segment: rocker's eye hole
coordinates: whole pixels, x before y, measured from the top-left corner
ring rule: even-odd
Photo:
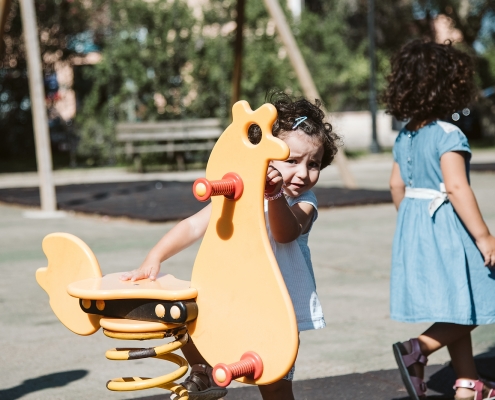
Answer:
[[[260,143],[262,136],[261,129],[257,124],[253,124],[249,127],[248,132],[248,140],[249,140],[251,144],[256,145]]]

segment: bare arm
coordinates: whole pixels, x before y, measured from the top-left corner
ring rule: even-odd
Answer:
[[[393,202],[397,210],[398,210],[401,203],[405,195],[405,185],[401,177],[400,172],[400,168],[398,163],[394,162],[389,183]]]
[[[162,237],[158,243],[152,248],[139,268],[121,275],[121,280],[129,280],[133,281],[148,278],[151,280],[155,280],[160,268],[161,263],[191,245],[203,236],[207,228],[211,213],[211,203],[197,213],[190,217],[181,221]]]
[[[298,203],[290,207],[286,200],[284,195],[274,200],[268,201],[268,215],[271,232],[276,242],[283,243],[288,243],[294,240],[309,229],[315,209],[311,204],[305,203]],[[272,166],[269,166],[267,173],[265,190],[270,193],[277,193],[281,190],[283,183],[283,179],[279,171]]]
[[[491,235],[487,226],[483,219],[473,192],[469,184],[467,177],[464,156],[462,152],[448,152],[441,156],[440,163],[446,189],[449,199],[456,212],[470,233],[474,238],[478,247],[483,255],[487,266],[495,266],[495,238]]]
[[[284,196],[279,198],[268,203],[268,214],[271,231],[274,239],[280,243],[288,243],[298,238],[301,234],[306,232],[310,225],[314,214],[314,207],[308,203],[297,203],[290,208]]]

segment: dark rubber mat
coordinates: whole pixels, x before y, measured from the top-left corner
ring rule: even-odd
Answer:
[[[354,374],[298,381],[293,382],[294,395],[296,400],[410,400],[402,384],[398,370],[381,370],[358,374]],[[454,372],[450,366],[434,365],[426,368],[426,378],[428,389],[428,399],[433,400],[453,400],[454,392],[452,388],[455,378]],[[242,388],[230,389],[224,400],[262,400],[261,396],[257,387],[247,386]],[[495,357],[490,357],[477,357],[476,362],[480,375],[487,379],[495,380]],[[168,395],[137,397],[134,400],[156,400],[169,399]]]
[[[130,218],[158,222],[183,219],[200,210],[205,204],[196,200],[192,193],[192,182],[150,181],[143,182],[132,182],[85,184],[60,186],[56,187],[56,192],[58,208],[62,210],[119,217],[123,216]],[[318,188],[314,189],[320,207],[332,207],[384,203],[391,202],[391,196],[389,191],[379,190],[332,188]],[[39,188],[16,188],[14,189],[0,189],[0,202],[36,207],[40,205]]]
[[[477,164],[472,164],[470,165],[470,169],[471,171],[482,172],[495,172],[495,163],[475,163]]]

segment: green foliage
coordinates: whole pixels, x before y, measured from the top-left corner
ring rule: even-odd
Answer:
[[[328,5],[328,13],[320,14],[308,12],[303,13],[298,29],[299,33],[297,37],[298,42],[309,69],[325,104],[329,110],[338,111],[350,109],[359,109],[366,106],[368,95],[369,67],[366,41],[351,45],[347,32],[346,20],[347,12],[343,7],[332,7]],[[330,8],[334,9],[330,13]]]
[[[115,124],[122,121],[148,121],[190,118],[220,117],[228,124],[230,117],[236,12],[237,0],[212,0],[204,2],[200,13],[190,8],[186,0],[35,0],[45,72],[52,71],[56,60],[69,60],[78,53],[73,40],[79,34],[93,31],[94,41],[101,48],[102,62],[86,68],[86,80],[91,85],[76,118],[76,131],[79,137],[78,154],[90,164],[103,164],[116,162]],[[367,22],[368,0],[307,0],[300,20],[295,20],[285,8],[287,18],[323,101],[329,111],[368,110],[369,82],[369,64]],[[377,87],[379,91],[385,86],[390,56],[409,40],[420,37],[434,37],[431,20],[439,12],[448,15],[465,37],[469,48],[479,32],[483,15],[495,8],[495,0],[465,1],[431,0],[375,0]],[[254,108],[264,103],[268,91],[277,88],[298,96],[302,95],[300,86],[288,57],[262,0],[248,0],[246,4],[245,15],[241,94]],[[18,0],[13,0],[12,9],[7,21],[5,37],[6,53],[2,61],[2,68],[25,70],[25,60]],[[495,84],[495,47],[491,37],[484,42],[486,50],[480,58],[478,79],[482,88]],[[286,1],[279,0],[281,6],[286,8]],[[157,161],[156,156],[149,156],[150,160]],[[15,102],[22,104],[22,96]],[[23,116],[24,126],[28,117]],[[5,119],[5,126],[12,124]]]
[[[246,99],[253,107],[258,107],[266,102],[266,96],[269,91],[275,88],[296,94],[300,94],[299,88],[295,74],[273,24],[270,20],[263,1],[246,1],[244,36],[244,45],[242,71],[241,98]]]
[[[297,33],[297,40],[323,101],[329,111],[368,110],[369,82],[370,71],[368,47],[367,18],[367,2],[356,2],[353,7],[347,2],[340,0],[331,0],[322,2],[318,13],[307,11],[303,12],[300,23],[293,25],[293,31]],[[390,56],[404,41],[412,37],[413,33],[408,28],[408,21],[412,20],[411,8],[392,0],[384,0],[376,3],[376,39],[376,50],[375,55],[377,68],[376,85],[378,90],[385,86],[385,77],[388,72]],[[398,24],[396,18],[401,18]]]
[[[190,108],[198,116],[202,116],[206,113],[226,119],[230,118],[233,61],[234,53],[233,48],[235,32],[236,2],[228,0],[207,2],[203,9],[203,17],[198,41],[201,45],[196,58],[192,61],[195,66],[193,75],[197,91],[197,97]],[[272,89],[277,88],[290,92],[297,91],[298,84],[291,66],[262,1],[247,1],[246,5],[243,32],[244,39],[243,48],[241,97],[249,102],[254,109],[264,103],[268,92]]]
[[[31,160],[35,160],[34,140],[27,73],[26,51],[23,34],[20,5],[18,0],[12,0],[5,22],[4,32],[0,35],[2,42],[0,46],[0,158],[11,161],[15,160],[20,169],[22,164],[21,160],[26,160],[26,165],[32,168]],[[99,13],[98,4],[79,1],[65,0],[35,0],[35,7],[42,66],[45,73],[50,73],[54,71],[55,63],[67,61],[79,53],[73,43],[77,35],[83,33],[92,27],[98,36],[98,19],[90,16]],[[58,156],[54,147],[54,160]]]
[[[478,60],[478,65],[480,88],[495,88],[495,27],[492,26],[492,30],[486,33],[479,38],[480,43],[483,47],[483,51]],[[495,142],[495,95],[491,95],[491,98],[480,98],[478,105],[479,111],[481,115],[481,121],[486,141],[493,145]],[[495,19],[495,13],[490,14],[493,22]]]
[[[215,117],[222,118],[227,125],[229,115],[233,61],[233,51],[232,47],[233,35],[232,29],[226,31],[225,26],[235,18],[234,10],[235,2],[228,0],[223,0],[206,3],[203,9],[203,18],[198,20],[195,35],[194,52],[190,60],[190,69],[191,93],[185,106],[185,117],[193,117],[198,118]]]
[[[114,125],[120,121],[172,119],[181,117],[186,113],[184,107],[191,88],[191,73],[195,42],[193,29],[196,22],[185,1],[178,0],[171,2],[164,0],[153,2],[145,2],[141,0],[127,0],[123,2],[110,2],[110,23],[104,40],[101,61],[88,71],[86,78],[92,81],[92,90],[84,102],[83,110],[76,119],[80,134],[79,155],[90,158],[96,163],[105,163],[112,159],[115,146]]]
[[[93,21],[95,33],[98,31],[97,20],[91,17],[99,14],[98,3],[66,0],[35,0],[35,9],[40,41],[40,50],[44,71],[52,70],[55,62],[61,60],[66,60],[78,53],[72,45],[72,39],[77,35],[91,28],[89,21]],[[26,68],[26,59],[24,42],[22,36],[22,24],[19,0],[12,0],[10,11],[7,17],[3,37],[5,48],[3,59],[0,59],[0,68],[17,69],[21,71]]]
[[[207,3],[203,10],[203,19],[195,19],[185,0],[147,2],[132,0],[125,3],[125,9],[114,6],[111,10],[111,24],[103,42],[102,61],[88,71],[87,77],[93,84],[90,94],[85,98],[83,110],[77,117],[80,139],[78,150],[79,155],[97,164],[106,163],[115,159],[115,124],[120,121],[135,120],[147,121],[173,119],[217,117],[224,119],[226,125],[230,116],[233,57],[233,43],[235,31],[235,3],[227,0]],[[267,91],[276,87],[290,91],[297,86],[295,76],[268,17],[262,2],[248,2],[246,13],[242,92],[242,97],[256,107],[264,103]]]

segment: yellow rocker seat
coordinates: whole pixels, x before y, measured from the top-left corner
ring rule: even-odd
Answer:
[[[80,239],[68,233],[53,233],[45,237],[42,246],[48,260],[48,266],[37,270],[36,279],[49,296],[52,309],[63,324],[75,333],[82,335],[90,335],[103,327],[105,335],[115,339],[128,340],[160,339],[173,336],[176,340],[164,345],[146,349],[112,349],[106,352],[106,357],[115,360],[126,360],[151,357],[163,359],[176,363],[180,367],[170,374],[155,378],[130,377],[113,379],[106,384],[110,390],[137,390],[159,387],[172,391],[182,399],[187,399],[187,390],[173,382],[183,376],[188,370],[187,361],[178,355],[170,353],[180,348],[188,339],[185,323],[197,317],[197,307],[194,301],[198,291],[190,287],[189,282],[176,279],[171,275],[162,275],[155,281],[144,280],[137,282],[121,281],[118,274],[110,274],[102,277],[100,267],[91,249]],[[141,320],[125,318],[129,315]]]
[[[109,274],[103,277],[97,260],[90,248],[80,239],[68,233],[53,233],[45,237],[42,246],[48,260],[48,267],[38,269],[36,276],[38,282],[49,295],[52,308],[63,324],[75,333],[82,335],[90,335],[99,329],[102,317],[124,318],[163,325],[162,327],[183,325],[197,317],[197,307],[194,300],[197,296],[197,290],[190,287],[190,282],[177,279],[171,275],[160,275],[156,281],[144,280],[133,282],[119,280],[120,273]],[[144,332],[161,330],[143,322],[140,332]],[[130,328],[128,323],[124,323],[122,332],[128,332]],[[133,332],[138,332],[137,324],[134,324]]]

